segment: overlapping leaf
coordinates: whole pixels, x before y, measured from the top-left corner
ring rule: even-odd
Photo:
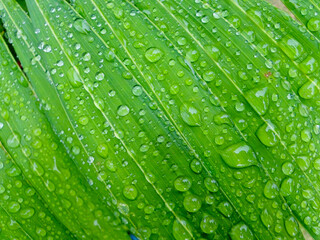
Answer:
[[[142,239],[249,239],[303,239],[296,218],[318,240],[319,231],[318,213],[320,187],[318,175],[319,126],[317,74],[318,70],[317,39],[308,39],[308,33],[296,33],[298,26],[290,19],[263,1],[157,1],[139,1],[73,0],[74,9],[64,0],[27,0],[30,19],[13,0],[1,0],[2,18],[6,25],[7,32],[49,122],[78,169],[68,160],[72,177],[81,179],[84,175],[92,189],[85,187],[89,197],[97,194],[97,206],[117,212],[126,226]],[[37,135],[31,139],[37,126],[47,120],[33,107],[32,114],[20,106],[15,109],[15,118],[6,119],[6,110],[2,118],[7,130],[0,133],[0,137],[8,151],[32,162],[23,146],[27,144],[35,149],[41,144]],[[59,207],[48,205],[56,217],[78,237],[117,238],[103,232],[100,222],[94,221],[93,226],[80,215],[86,213],[74,207],[69,217],[62,217]],[[55,196],[56,188],[51,194],[49,180],[65,189],[53,175],[46,175],[40,182],[36,176],[28,176],[47,203]],[[49,151],[44,146],[42,150],[33,150],[39,160],[33,169],[42,177],[40,164],[50,173],[50,160],[44,161]],[[26,111],[28,121],[20,126],[18,116],[21,111]],[[50,140],[45,139],[46,147],[53,137],[49,126],[45,122],[45,128]],[[28,169],[15,155],[13,158],[22,170]],[[28,85],[22,73],[16,70],[14,77],[21,76],[22,84]],[[61,145],[58,149],[60,156],[65,156]],[[72,221],[72,217],[79,218],[81,224]],[[99,211],[94,211],[97,218],[102,217]],[[8,146],[17,143],[17,149]],[[21,87],[17,81],[12,86]]]

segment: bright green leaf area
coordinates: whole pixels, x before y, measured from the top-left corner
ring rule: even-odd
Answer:
[[[0,173],[0,239],[130,239],[130,233],[141,239],[162,240],[258,240],[303,239],[301,225],[316,239],[320,239],[320,154],[320,110],[319,79],[320,4],[319,0],[283,1],[303,25],[263,0],[71,0],[0,0],[0,14],[5,32],[0,41]]]

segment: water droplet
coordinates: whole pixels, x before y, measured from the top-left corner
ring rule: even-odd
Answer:
[[[253,234],[249,228],[248,226],[243,223],[238,223],[237,225],[233,226],[229,234],[232,240],[253,240],[255,239]]]
[[[251,147],[244,142],[240,142],[240,143],[235,144],[225,149],[221,154],[222,158],[227,165],[234,168],[242,168],[251,166],[257,164],[257,161],[256,156],[254,152]]]
[[[206,215],[208,216],[203,217],[200,223],[200,227],[203,232],[207,234],[211,234],[213,233],[217,230],[218,226],[218,224],[216,220],[210,215]]]
[[[18,202],[12,201],[14,202],[10,202],[8,205],[8,211],[11,213],[15,213],[19,211],[20,209],[20,204]]]
[[[44,173],[45,172],[42,166],[38,162],[34,160],[32,163],[32,170],[35,171],[38,176],[42,176]]]
[[[233,208],[230,203],[225,201],[226,202],[223,202],[219,203],[218,207],[217,207],[220,212],[226,217],[231,217],[231,216],[233,212]]]
[[[20,144],[20,135],[18,133],[14,133],[8,137],[7,142],[8,146],[11,148],[17,148]]]
[[[125,186],[123,190],[123,194],[127,199],[131,200],[135,200],[138,194],[138,192],[135,186],[133,185],[127,185],[129,186]]]
[[[180,221],[176,220],[174,221],[173,226],[173,235],[176,240],[191,240],[194,238],[190,235],[191,229],[191,227],[187,221],[183,218],[181,218]]]
[[[282,166],[282,170],[285,175],[291,175],[294,171],[294,166],[293,164],[289,162],[285,162]]]
[[[215,74],[213,71],[209,70],[210,71],[206,71],[203,75],[203,79],[207,82],[210,82],[214,80],[216,75]]]
[[[138,85],[137,85],[133,87],[132,90],[133,95],[138,96],[140,96],[143,92],[142,87]]]
[[[192,104],[184,103],[180,108],[180,114],[184,122],[188,124],[190,126],[200,126],[201,122],[201,115],[198,109],[191,105]]]
[[[91,54],[89,53],[84,53],[83,56],[83,60],[86,61],[90,61],[91,59]]]
[[[205,46],[205,49],[207,53],[212,59],[217,60],[218,60],[218,59],[220,55],[220,51],[217,47],[213,46]]]
[[[95,79],[98,81],[102,81],[103,80],[105,76],[104,73],[99,72],[95,75]]]
[[[72,67],[68,70],[67,75],[67,76],[71,85],[76,88],[81,86],[82,84],[81,78],[80,77],[77,71]]]
[[[315,32],[320,30],[320,18],[316,17],[314,17],[310,19],[307,24],[307,27],[310,31]]]
[[[278,190],[277,186],[274,182],[270,181],[268,181],[265,186],[264,189],[264,195],[269,199],[273,199],[277,196],[278,192]]]
[[[270,214],[267,209],[264,209],[261,214],[261,216],[260,214],[261,220],[266,227],[269,228],[271,227],[273,223],[273,219],[271,215]]]
[[[76,30],[81,33],[86,34],[91,31],[90,26],[84,19],[79,19],[75,20],[75,21],[73,25]]]
[[[187,61],[192,63],[195,62],[199,59],[200,55],[200,53],[196,50],[189,50],[186,54],[186,59]]]
[[[310,159],[306,156],[298,156],[296,159],[298,166],[302,169],[300,170],[305,171],[309,169],[310,165]]]
[[[312,81],[312,82],[310,81],[306,82],[299,90],[299,94],[302,98],[307,99],[312,99],[318,91],[317,87],[317,83],[318,84],[316,80]]]
[[[107,158],[108,154],[108,146],[105,144],[101,144],[99,145],[98,145],[96,150],[99,156],[103,158]]]
[[[213,192],[218,192],[219,188],[216,181],[212,178],[208,177],[207,178],[206,177],[204,181],[205,187],[206,187],[208,191]]]
[[[175,189],[178,191],[183,192],[188,191],[190,188],[192,184],[192,182],[188,177],[182,176],[183,177],[178,177],[174,182]]]
[[[120,202],[118,202],[117,207],[119,211],[121,214],[128,215],[130,211],[129,207],[126,203]]]
[[[150,48],[146,51],[145,56],[148,61],[152,63],[154,63],[158,61],[162,58],[163,54],[163,53],[160,49],[156,48],[152,47],[154,48]]]
[[[21,210],[20,213],[21,217],[25,219],[31,218],[34,214],[35,212],[36,211],[32,208],[25,208]]]
[[[127,115],[128,113],[129,115],[130,110],[128,106],[124,105],[122,105],[118,107],[117,113],[119,116],[123,116],[122,117]]]
[[[90,119],[86,116],[81,116],[79,119],[79,123],[84,126],[88,124],[89,120]]]
[[[299,64],[302,71],[306,74],[310,74],[314,72],[318,69],[319,65],[317,60],[313,57],[311,56],[309,56]]]
[[[266,123],[264,124],[258,129],[256,134],[260,141],[265,145],[269,147],[273,147],[273,146],[277,145],[278,141],[278,139],[275,133],[274,134],[275,129],[274,125],[270,122]]]
[[[261,88],[257,88],[247,91],[245,94],[245,96],[250,105],[252,106],[259,115],[263,115],[266,114],[267,111],[269,106],[269,101],[268,88],[266,87],[259,87]]]
[[[202,166],[200,162],[201,161],[199,161],[195,159],[190,163],[190,167],[192,171],[198,174],[202,171]]]
[[[192,194],[185,196],[183,203],[185,209],[189,212],[196,212],[200,209],[202,204],[201,199],[197,196],[193,194]]]
[[[291,36],[289,35],[284,36],[279,43],[280,48],[283,50],[288,57],[294,60],[300,57],[302,54],[304,50],[302,44],[295,39]]]
[[[285,220],[285,226],[287,231],[290,236],[294,237],[298,234],[299,230],[299,227],[295,219],[293,218],[295,217],[290,217]]]

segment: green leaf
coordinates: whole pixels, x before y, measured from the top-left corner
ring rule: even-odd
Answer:
[[[32,128],[45,121],[47,136],[43,150],[35,150],[39,159],[47,158],[49,141],[56,142],[59,158],[63,166],[65,157],[73,168],[71,176],[78,179],[86,178],[82,194],[91,198],[97,194],[95,203],[108,213],[113,211],[131,231],[142,239],[282,239],[303,239],[297,220],[318,240],[318,207],[320,203],[320,187],[318,175],[319,121],[317,82],[319,64],[318,41],[291,19],[263,1],[220,0],[178,1],[120,0],[73,0],[73,7],[63,0],[27,0],[29,18],[13,0],[1,0],[0,7],[9,37],[28,77],[32,88],[20,71],[15,71],[13,78],[19,80],[26,88],[22,102],[33,98],[34,91],[47,120],[33,104],[32,114],[20,105],[4,110],[0,118],[5,124],[0,138],[13,155],[23,156],[22,145],[37,149],[38,144],[26,137],[34,135]],[[81,214],[92,211],[80,208],[83,212],[74,210],[70,215],[61,217],[60,209],[49,206],[60,221],[79,237],[84,232],[89,240],[92,234],[97,238],[117,238],[97,231]],[[49,163],[41,168],[38,161],[32,159],[30,166],[34,173],[58,184],[54,175],[46,176],[50,171]],[[42,180],[34,183],[42,191],[54,188]],[[11,88],[0,87],[0,91],[14,92],[13,88],[21,89],[16,81]],[[17,117],[22,112],[27,115],[25,122]],[[21,170],[28,169],[21,160]],[[50,129],[49,122],[60,142]],[[53,193],[46,201],[56,197]],[[314,22],[312,29],[318,28]],[[80,219],[78,224],[72,219]]]
[[[10,155],[0,148],[0,209],[1,215],[0,219],[1,233],[1,238],[6,239],[16,238],[19,239],[39,239],[45,236],[50,237],[57,237],[67,239],[73,239],[66,228],[56,219],[43,203],[40,195],[36,191],[26,180],[25,176],[23,176],[20,169],[13,161]]]
[[[2,63],[0,70],[2,79],[0,89],[1,96],[4,96],[4,101],[0,102],[1,121],[0,139],[3,145],[31,184],[41,196],[49,208],[60,222],[66,226],[71,232],[79,238],[88,239],[93,237],[101,239],[118,236],[128,237],[124,230],[116,226],[117,220],[112,211],[101,203],[94,193],[90,189],[89,185],[83,177],[79,174],[77,169],[50,127],[49,123],[43,114],[39,109],[39,104],[36,99],[32,90],[28,85],[27,80],[13,58],[5,44],[4,40],[1,37],[0,48],[2,50],[0,58]]]

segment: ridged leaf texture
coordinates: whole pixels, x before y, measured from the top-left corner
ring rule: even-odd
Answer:
[[[319,62],[320,3],[316,0],[282,0],[296,19],[262,0],[28,0],[24,1],[0,0],[0,11],[5,33],[0,39],[0,209],[1,239],[128,239],[137,237],[141,239],[178,240],[228,239],[237,240],[304,239],[303,228],[315,239],[320,239],[320,165]]]

